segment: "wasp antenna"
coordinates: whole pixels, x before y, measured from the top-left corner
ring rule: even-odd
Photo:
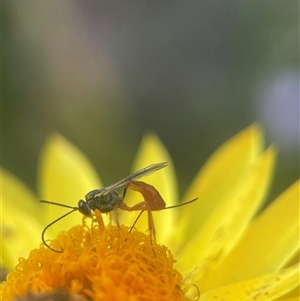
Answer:
[[[63,204],[50,201],[44,200],[40,200],[41,203],[44,203],[54,205],[63,207],[68,208],[74,209],[74,211],[78,209],[77,207],[74,207]]]
[[[128,233],[131,233],[134,227],[142,214],[145,210],[142,210],[138,215],[136,219],[130,229]],[[124,240],[127,241],[127,238]]]
[[[200,298],[200,292],[198,286],[195,284],[192,285],[195,286],[197,290],[198,295],[196,300],[195,298],[194,301],[198,301]]]
[[[163,210],[168,209],[174,208],[182,206],[195,202],[198,198],[198,197],[196,198],[191,200],[183,203],[167,207],[163,208]]]
[[[62,253],[63,252],[63,248],[61,246],[61,250],[56,250],[54,249],[46,242],[44,237],[45,235],[46,230],[51,226],[68,215],[77,210],[76,206],[75,208],[71,207],[72,208],[74,209],[69,212],[61,216],[46,226],[42,232],[42,240],[45,246],[53,251],[58,253]],[[46,200],[45,202],[47,202]]]

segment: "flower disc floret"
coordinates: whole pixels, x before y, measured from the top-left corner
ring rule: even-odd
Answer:
[[[184,294],[180,287],[182,278],[179,272],[173,268],[174,259],[170,251],[164,246],[151,242],[148,235],[134,230],[130,234],[128,228],[124,226],[112,226],[104,227],[100,212],[93,216],[91,227],[87,225],[88,218],[83,218],[83,224],[72,228],[68,231],[59,233],[58,238],[51,242],[51,247],[56,250],[64,249],[61,253],[55,252],[41,244],[40,248],[32,250],[28,259],[20,258],[19,263],[1,286],[3,300],[10,300],[18,296],[24,296],[29,293],[37,293],[58,290],[64,290],[90,300],[146,300],[184,300]]]

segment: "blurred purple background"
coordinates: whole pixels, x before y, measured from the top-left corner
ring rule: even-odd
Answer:
[[[272,196],[276,195],[299,177],[299,1],[280,0],[266,1],[112,1],[4,0],[2,6],[2,63],[2,165],[17,175],[34,189],[38,153],[47,136],[54,131],[59,132],[85,152],[100,173],[106,185],[112,183],[128,173],[142,135],[150,130],[157,133],[172,155],[178,173],[181,195],[185,190],[200,166],[219,145],[237,132],[256,121],[264,127],[268,144],[274,143],[279,150],[279,161]]]

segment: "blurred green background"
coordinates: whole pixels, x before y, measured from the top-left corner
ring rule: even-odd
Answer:
[[[143,133],[150,131],[155,132],[167,147],[175,163],[182,195],[195,174],[211,153],[223,142],[255,121],[264,127],[268,144],[274,143],[279,150],[279,160],[271,198],[299,178],[299,1],[280,0],[264,1],[213,1],[209,0],[195,1],[116,1],[3,0],[2,5],[2,77],[2,165],[35,189],[36,169],[39,151],[47,136],[54,131],[60,133],[80,148],[93,163],[107,185],[127,175]]]

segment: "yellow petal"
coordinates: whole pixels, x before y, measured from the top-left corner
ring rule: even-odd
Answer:
[[[93,167],[86,157],[81,152],[81,151],[61,136],[57,134],[53,134],[47,141],[41,152],[39,163],[38,184],[41,198],[47,200],[65,204],[71,206],[77,206],[79,199],[83,199],[88,192],[94,189],[101,188],[101,182],[96,173]],[[66,209],[56,206],[49,206],[44,204],[40,204],[40,208],[45,212],[47,211],[47,221],[49,222],[66,212]],[[81,218],[80,213],[76,212],[61,221],[59,225],[54,225],[60,230],[81,222]]]
[[[271,301],[283,295],[291,290],[299,284],[299,265],[295,265],[291,267],[274,273],[273,273],[249,280],[241,282],[236,283],[226,286],[201,294],[201,301]]]
[[[43,229],[43,225],[38,221],[31,217],[26,215],[19,211],[15,211],[11,204],[6,207],[14,213],[11,216],[5,215],[2,216],[1,225],[1,237],[2,239],[0,253],[1,251],[1,264],[8,269],[12,268],[17,264],[19,257],[23,257],[27,258],[29,254],[30,250],[36,248],[41,242],[41,234]]]
[[[188,205],[180,208],[181,215],[178,221],[177,234],[177,244],[184,244],[198,229],[222,199],[224,195],[227,195],[238,183],[251,166],[258,156],[262,149],[262,134],[260,129],[257,125],[252,125],[239,133],[235,136],[223,144],[209,159],[196,176],[184,199],[186,201],[198,197],[197,202],[192,205],[192,211]]]
[[[164,162],[168,162],[168,166],[161,170],[159,170],[141,180],[155,187],[159,192],[168,206],[176,204],[177,200],[176,181],[173,164],[170,155],[158,137],[154,134],[146,134],[144,137],[138,150],[133,166],[133,171],[135,171],[155,163]],[[170,233],[173,231],[172,227],[176,212],[172,209],[153,213],[154,216],[155,226],[157,230],[157,241],[167,244],[170,237]],[[125,202],[131,206],[139,202],[143,201],[143,197],[139,193],[127,191]],[[136,212],[125,212],[121,215],[125,225],[130,226],[134,221],[137,215]],[[144,214],[137,224],[137,228],[144,232],[148,228],[147,219],[147,214]]]
[[[216,269],[214,272],[215,276],[211,279],[211,283],[214,287],[221,286],[234,282],[255,277],[275,271],[283,267],[288,260],[299,250],[299,180],[283,193],[260,215],[251,224],[235,248]]]
[[[300,292],[300,282],[294,289],[290,291],[286,294],[285,294],[277,300],[275,301],[277,301],[281,300],[280,301],[288,299],[286,300],[289,300],[291,298],[295,298],[295,297],[299,298]],[[300,280],[300,276],[299,274],[299,278]]]
[[[201,288],[207,290],[212,288],[212,279],[214,276],[214,269],[224,258],[236,243],[245,230],[250,220],[257,211],[266,192],[272,175],[275,152],[270,147],[255,163],[236,185],[235,189],[231,189],[230,194],[225,196],[198,232],[186,245],[180,256],[179,264],[183,265],[180,270],[184,269],[191,270],[193,266],[198,265],[193,274],[189,276],[191,283],[197,282]],[[243,256],[247,256],[246,252]]]
[[[3,213],[11,215],[13,212],[7,212],[6,206],[7,202],[12,203],[15,209],[34,216],[36,218],[40,218],[41,215],[38,206],[38,202],[36,197],[31,191],[23,182],[8,171],[2,168],[0,169],[1,175],[2,186],[1,191],[1,197],[5,200],[2,205]]]
[[[30,250],[36,247],[41,241],[42,224],[39,221],[41,213],[38,209],[37,205],[37,201],[34,195],[26,186],[26,185],[7,171],[1,168],[1,182],[2,186],[1,193],[1,245],[0,256],[1,265],[9,269],[10,269],[16,265],[19,257],[27,257]]]

